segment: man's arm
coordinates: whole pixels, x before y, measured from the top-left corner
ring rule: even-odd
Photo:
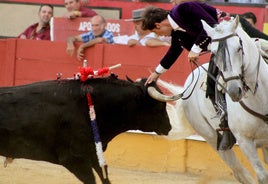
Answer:
[[[105,38],[99,37],[97,38],[96,38],[80,45],[77,51],[77,56],[78,60],[82,61],[84,57],[84,52],[86,48],[94,46],[95,44],[102,43],[107,43],[107,40]]]
[[[82,41],[82,39],[80,35],[76,36],[72,36],[67,38],[67,47],[66,51],[68,55],[69,54],[70,56],[74,56],[73,55],[75,51],[75,49],[74,42],[81,41]]]
[[[77,17],[92,17],[98,14],[93,10],[86,7],[80,7],[79,11],[77,11]]]
[[[80,9],[79,10],[75,10],[70,12],[67,12],[62,16],[69,19],[73,19],[79,17],[92,17],[98,14],[93,10],[85,7],[80,7]]]
[[[152,47],[165,46],[170,46],[170,43],[163,41],[157,38],[149,38],[146,42],[146,46]]]

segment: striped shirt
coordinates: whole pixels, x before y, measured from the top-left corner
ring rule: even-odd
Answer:
[[[92,40],[98,37],[101,37],[106,39],[107,41],[107,43],[112,44],[114,43],[113,34],[113,33],[105,29],[105,30],[102,34],[98,36],[94,36],[92,32],[93,31],[90,31],[86,33],[80,35],[82,39],[82,40],[84,43]]]

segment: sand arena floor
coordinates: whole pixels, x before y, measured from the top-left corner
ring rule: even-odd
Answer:
[[[67,170],[63,167],[45,162],[38,162],[29,160],[21,159],[17,159],[15,160],[5,168],[4,168],[3,164],[4,158],[0,156],[0,164],[3,166],[0,166],[0,184],[81,184],[81,182],[77,179]],[[235,180],[225,179],[213,175],[207,176],[202,176],[190,174],[180,173],[158,173],[143,171],[126,170],[121,168],[109,167],[109,175],[110,179],[113,184],[175,184],[239,184]],[[98,180],[97,178],[97,182],[100,183]]]

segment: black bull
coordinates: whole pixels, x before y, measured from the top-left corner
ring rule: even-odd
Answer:
[[[97,123],[104,151],[109,143],[116,135],[129,130],[154,131],[158,134],[167,134],[171,128],[166,109],[166,103],[160,102],[155,100],[149,96],[144,85],[144,80],[141,82],[133,82],[106,77],[108,78],[102,78],[90,79],[83,83],[78,80],[59,80],[39,82],[27,85],[11,87],[6,87],[0,88],[0,155],[13,158],[21,158],[46,161],[56,164],[62,165],[75,175],[79,180],[86,184],[95,184],[95,179],[92,170],[93,167],[98,174],[103,183],[110,183],[109,180],[104,178],[101,168],[98,163],[92,129],[91,128],[86,93],[90,93],[95,109]]]

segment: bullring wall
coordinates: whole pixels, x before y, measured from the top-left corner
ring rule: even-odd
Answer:
[[[0,40],[0,58],[1,62],[0,75],[0,86],[17,85],[29,83],[42,80],[47,80],[56,79],[57,73],[62,73],[63,78],[69,78],[78,72],[78,66],[82,66],[82,62],[77,60],[75,56],[72,57],[66,54],[66,43],[62,42],[39,41],[15,39],[14,38]],[[159,63],[159,61],[167,50],[169,47],[163,47],[151,48],[140,46],[135,46],[133,49],[125,45],[117,45],[99,44],[86,50],[85,57],[88,61],[89,66],[96,69],[121,63],[123,66],[111,72],[116,73],[119,77],[125,79],[126,74],[133,79],[144,77],[148,77],[150,73]],[[162,79],[178,84],[182,85],[187,75],[190,73],[191,69],[189,62],[187,60],[187,54],[185,51],[172,68],[162,76]],[[209,53],[201,57],[200,62],[203,63],[209,61]]]

